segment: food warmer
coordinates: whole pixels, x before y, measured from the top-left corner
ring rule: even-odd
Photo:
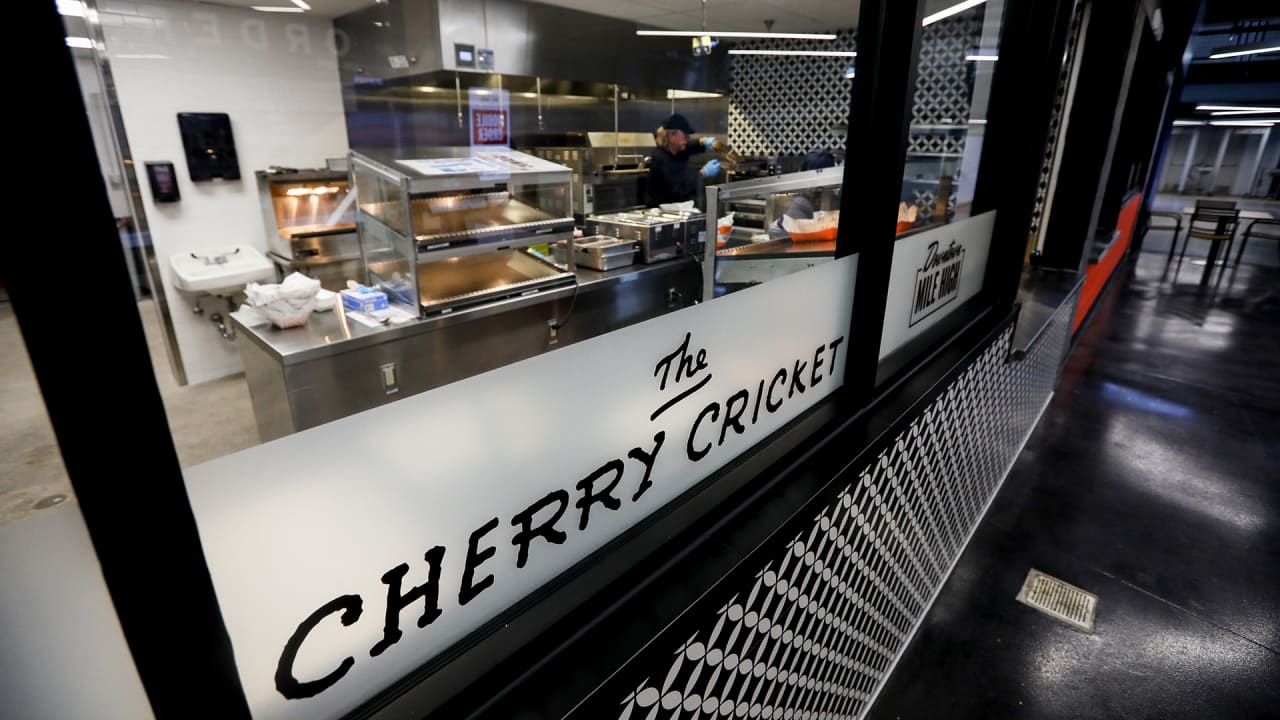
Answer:
[[[836,167],[787,174],[708,187],[708,215],[711,223],[734,207],[735,227],[728,240],[714,252],[706,252],[703,264],[704,298],[716,297],[717,286],[721,292],[731,291],[793,273],[835,258],[835,238],[797,242],[781,227],[783,217],[797,198],[803,197],[813,211],[829,213],[839,211],[843,169]],[[738,212],[743,208],[751,208],[750,214],[761,227],[741,228],[737,225]]]
[[[337,290],[344,287],[347,279],[359,279],[364,276],[359,240],[356,232],[354,198],[349,197],[349,180],[346,170],[316,169],[299,170],[274,168],[256,172],[260,202],[267,239],[268,255],[282,277],[296,271],[319,279],[326,289]]]
[[[571,238],[574,227],[571,198],[571,173],[568,168],[511,149],[465,148],[435,148],[408,160],[370,153],[351,152],[351,167],[360,208],[357,224],[370,284],[386,292],[391,301],[416,310],[422,318],[508,297],[528,295],[576,282],[570,254],[567,268],[543,259],[558,240]],[[546,244],[541,257],[529,248]]]

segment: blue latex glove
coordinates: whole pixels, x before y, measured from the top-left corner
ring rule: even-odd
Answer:
[[[707,151],[711,151],[717,139],[713,136],[708,137],[704,137],[700,140],[702,144]]]
[[[712,177],[717,175],[720,173],[721,167],[720,163],[718,159],[713,159],[709,161],[702,167],[701,172],[705,177]]]

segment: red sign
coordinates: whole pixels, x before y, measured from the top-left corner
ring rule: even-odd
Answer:
[[[509,144],[508,133],[508,111],[496,109],[473,109],[471,113],[472,119],[472,145],[492,145],[505,146]]]

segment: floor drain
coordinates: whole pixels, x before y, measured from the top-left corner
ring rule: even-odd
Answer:
[[[33,506],[36,509],[47,509],[58,505],[64,502],[68,497],[64,494],[56,494],[44,498],[34,503]]]
[[[1097,596],[1032,568],[1016,598],[1016,600],[1088,633],[1093,633]]]

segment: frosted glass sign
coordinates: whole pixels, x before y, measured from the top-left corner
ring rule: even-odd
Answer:
[[[253,716],[259,720],[337,718],[467,635],[806,411],[842,383],[857,261],[850,257],[430,391],[193,468],[187,472],[188,489]]]
[[[880,354],[882,360],[924,333],[980,292],[982,288],[996,211],[989,211],[978,216],[944,225],[901,239],[895,243]]]

